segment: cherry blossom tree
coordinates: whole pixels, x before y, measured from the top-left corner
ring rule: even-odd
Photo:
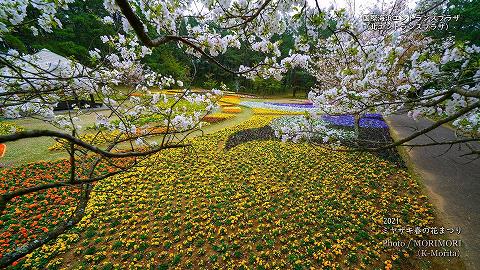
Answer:
[[[456,144],[477,141],[480,127],[480,67],[479,63],[480,47],[466,42],[457,42],[451,37],[433,39],[424,34],[419,26],[421,16],[412,16],[413,14],[426,15],[441,8],[445,1],[441,1],[418,10],[410,11],[397,2],[383,10],[366,11],[366,13],[376,13],[393,14],[401,16],[410,15],[410,19],[392,30],[370,31],[360,18],[354,16],[343,10],[322,10],[317,6],[299,13],[296,22],[303,25],[306,30],[299,40],[304,46],[296,46],[310,51],[309,69],[316,78],[317,84],[309,94],[309,98],[318,108],[321,114],[353,114],[357,120],[355,126],[358,135],[358,120],[364,113],[377,112],[386,116],[402,111],[407,111],[412,118],[427,117],[434,119],[431,125],[393,143],[373,149],[359,149],[363,150],[379,150],[394,147],[398,145],[417,146],[427,146],[439,144]],[[455,128],[458,139],[453,141],[435,141],[422,145],[408,143],[413,139],[451,121]],[[479,150],[472,147],[469,155],[478,156]],[[327,34],[327,38],[318,38],[322,32]]]
[[[305,66],[308,57],[299,54],[281,55],[278,48],[279,42],[272,41],[273,35],[285,33],[292,6],[305,5],[304,1],[192,1],[104,0],[104,6],[110,15],[102,19],[104,23],[122,25],[118,35],[98,37],[111,49],[103,52],[93,47],[89,54],[92,65],[84,67],[72,59],[56,63],[46,62],[34,55],[24,55],[13,49],[0,52],[0,95],[1,113],[6,118],[32,117],[51,124],[52,129],[14,131],[10,134],[0,136],[0,143],[43,137],[52,137],[62,143],[70,158],[70,178],[29,187],[14,187],[0,195],[0,214],[18,197],[63,186],[75,186],[82,190],[72,215],[52,230],[33,241],[0,258],[0,265],[4,267],[21,258],[59,235],[82,219],[95,182],[135,168],[147,157],[164,149],[188,146],[186,139],[189,134],[201,128],[200,119],[215,108],[216,100],[223,91],[215,89],[199,93],[193,92],[181,81],[154,72],[141,63],[142,58],[151,53],[151,49],[172,42],[184,49],[185,53],[197,58],[203,58],[231,73],[251,77],[257,76],[279,78],[290,67]],[[54,28],[63,26],[58,14],[74,0],[46,1],[14,0],[0,2],[0,42],[5,34],[14,34],[19,27],[28,27],[35,36],[50,32]],[[226,67],[215,58],[230,49],[242,46],[263,53],[266,58],[258,63],[250,63],[237,67]],[[81,116],[94,113],[96,120],[93,130],[93,138],[85,136],[85,128],[81,126]],[[150,91],[171,86],[185,88],[183,92],[170,96]],[[93,98],[103,104],[106,110],[96,111],[78,101]],[[65,102],[73,109],[60,114],[54,111],[59,102]],[[115,168],[106,173],[99,173],[98,166],[103,162]],[[140,120],[153,116],[157,121],[145,124]],[[27,19],[28,10],[34,10],[37,17]],[[80,168],[87,168],[87,174],[79,174]],[[199,109],[187,110],[188,103]]]

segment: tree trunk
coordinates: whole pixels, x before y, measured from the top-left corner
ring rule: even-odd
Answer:
[[[295,82],[295,71],[292,71],[291,76],[291,81],[290,79],[292,90],[292,94],[294,99],[296,96],[296,94],[297,86]]]

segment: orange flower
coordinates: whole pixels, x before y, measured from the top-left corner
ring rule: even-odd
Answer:
[[[0,157],[3,157],[6,152],[6,145],[4,144],[0,144]]]
[[[35,203],[28,205],[27,208],[32,209],[38,206],[36,203]]]

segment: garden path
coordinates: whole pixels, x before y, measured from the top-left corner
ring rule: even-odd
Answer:
[[[480,227],[480,159],[473,161],[459,155],[467,153],[468,149],[465,145],[455,146],[448,151],[449,145],[436,145],[438,146],[427,147],[405,148],[415,169],[423,179],[424,184],[443,222],[453,227],[459,227],[463,230],[459,236],[465,246],[463,257],[469,269],[480,269]],[[431,124],[431,120],[421,119],[417,122],[405,115],[396,115],[388,118],[387,120],[395,138],[402,138],[413,132],[410,127],[423,128]],[[454,131],[448,127],[442,126],[428,133],[433,138],[441,140],[455,140]],[[411,142],[418,144],[433,142],[424,134]],[[475,146],[480,148],[480,143]]]

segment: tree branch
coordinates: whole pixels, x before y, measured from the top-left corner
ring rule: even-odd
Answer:
[[[27,138],[48,137],[52,137],[61,138],[66,140],[105,157],[116,158],[120,158],[136,156],[146,156],[157,152],[164,149],[173,148],[181,148],[189,145],[184,144],[170,145],[163,145],[147,151],[143,152],[134,151],[130,152],[119,153],[115,153],[108,151],[103,150],[93,145],[87,143],[79,139],[68,134],[50,130],[31,130],[27,131],[23,131],[8,135],[0,136],[0,143],[3,143]]]
[[[133,29],[140,40],[148,47],[157,47],[171,41],[175,41],[180,42],[190,47],[204,56],[210,61],[224,70],[230,73],[237,75],[245,74],[254,70],[259,66],[263,64],[258,64],[250,69],[239,72],[240,71],[235,71],[223,65],[217,60],[191,41],[184,37],[172,35],[167,35],[155,39],[151,39],[147,33],[144,25],[140,19],[137,16],[130,5],[127,0],[115,0],[116,4],[119,6],[122,13],[127,19]],[[270,1],[270,0],[265,2],[267,5]]]

